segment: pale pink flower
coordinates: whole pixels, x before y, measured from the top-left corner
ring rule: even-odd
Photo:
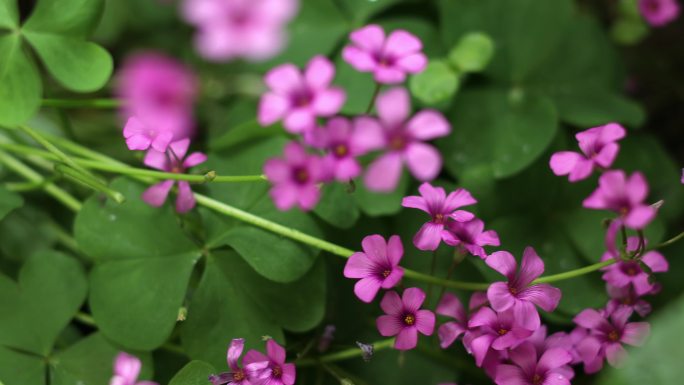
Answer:
[[[154,52],[144,52],[127,58],[117,76],[117,87],[116,92],[123,101],[121,113],[124,119],[135,117],[140,121],[139,125],[144,126],[144,131],[155,130],[158,134],[167,133],[172,134],[165,140],[167,145],[171,142],[193,136],[195,127],[193,109],[193,105],[197,96],[198,82],[192,70],[175,59]],[[143,142],[129,144],[130,149],[147,149],[150,145]],[[148,139],[152,142],[157,135],[153,135]],[[165,150],[158,146],[154,146],[159,151]]]
[[[244,348],[244,339],[240,338],[241,339],[233,339],[227,351],[227,361],[228,365],[231,370],[230,372],[224,372],[217,375],[209,375],[209,381],[214,385],[251,385],[251,384],[248,378],[248,374],[244,369],[240,367],[239,362],[240,357]]]
[[[357,70],[363,72],[373,72],[376,83],[393,84],[404,82],[407,74],[414,74],[423,71],[427,64],[427,59],[422,50],[422,43],[419,38],[404,30],[395,30],[386,37],[383,28],[373,24],[354,31],[349,35],[353,44],[343,48],[342,57]]]
[[[335,73],[335,67],[328,59],[322,56],[316,56],[310,60],[303,74],[294,64],[284,64],[274,68],[265,75],[264,80],[269,89],[260,99],[258,114],[258,122],[263,126],[267,126],[283,119],[283,125],[288,132],[295,133],[302,133],[315,128],[316,124],[316,117],[329,117],[335,115],[341,108],[346,98],[344,90],[338,87],[331,86]]]
[[[144,150],[153,149],[159,152],[165,152],[174,137],[173,133],[155,126],[148,125],[136,117],[130,117],[126,123],[123,130],[123,134],[126,141],[127,147],[131,150]]]
[[[621,306],[624,306],[630,308],[642,317],[644,317],[652,311],[652,306],[646,301],[636,294],[634,288],[630,285],[618,288],[610,285],[611,284],[606,284],[606,289],[608,294],[611,299],[608,303],[606,307],[611,312]],[[656,290],[660,289],[659,285],[654,284]]]
[[[633,286],[636,296],[642,296],[653,292],[655,288],[655,284],[649,282],[649,274],[645,272],[637,261],[628,261],[618,260],[617,262],[601,269],[604,273],[602,277],[609,285],[618,288],[624,288],[628,286]],[[656,273],[667,272],[669,269],[669,265],[666,259],[661,253],[652,250],[647,252],[640,258],[641,262],[650,268],[651,272]],[[639,237],[628,237],[626,251],[632,252],[637,250],[639,242]],[[606,261],[614,258],[610,253],[606,253],[602,256],[601,261]]]
[[[466,333],[469,329],[468,324],[469,319],[464,307],[458,297],[451,293],[445,293],[436,308],[436,314],[452,318],[454,321],[449,321],[441,325],[438,330],[438,335],[440,342],[440,346],[444,349],[448,348],[459,336]],[[469,312],[472,314],[487,303],[486,293],[482,292],[475,292],[471,297],[469,303]]]
[[[184,19],[198,28],[198,32],[195,39],[195,44],[200,55],[209,60],[226,61],[241,58],[251,61],[262,61],[273,57],[282,50],[287,40],[286,25],[296,14],[298,7],[298,0],[185,0],[182,9]]]
[[[638,7],[645,20],[651,25],[657,27],[661,27],[675,20],[679,15],[680,11],[680,7],[677,0],[638,0]]]
[[[144,164],[148,166],[162,171],[174,173],[184,173],[187,169],[198,165],[206,161],[207,156],[200,152],[196,152],[192,153],[186,157],[187,152],[190,144],[190,140],[186,138],[170,144],[165,152],[150,149],[147,153],[144,160]],[[142,198],[147,204],[155,207],[159,207],[163,205],[172,187],[177,181],[178,191],[176,202],[176,210],[180,213],[185,213],[191,210],[195,205],[195,199],[188,181],[182,181],[166,180],[150,187],[143,193]]]
[[[567,378],[565,373],[566,365],[571,362],[572,358],[570,354],[564,349],[560,348],[551,348],[544,351],[537,351],[532,343],[525,343],[510,352],[510,359],[513,364],[503,364],[498,367],[495,380],[497,385],[570,385],[570,378]]]
[[[473,314],[468,322],[468,328],[477,330],[471,330],[472,336],[468,341],[467,349],[471,351],[475,358],[477,366],[482,366],[490,350],[502,351],[516,347],[532,335],[533,331],[526,328],[517,320],[512,309],[509,309],[505,311],[497,312],[488,307],[483,307]]]
[[[610,210],[616,212],[621,220],[627,227],[635,229],[642,229],[656,217],[657,210],[653,207],[643,202],[648,197],[648,185],[643,175],[639,172],[635,172],[628,178],[623,170],[612,170],[604,173],[599,179],[599,186],[589,197],[584,200],[583,205],[585,208]]]
[[[500,246],[499,236],[495,231],[491,230],[484,231],[484,224],[482,220],[475,218],[466,222],[451,221],[447,224],[446,231],[442,233],[444,242],[448,245],[460,248],[475,256],[485,259],[488,256],[483,246]]]
[[[244,357],[243,362],[248,373],[249,380],[252,385],[294,385],[296,377],[296,368],[294,363],[286,363],[286,353],[285,349],[272,339],[269,339],[266,344],[267,356],[255,350],[250,350]]]
[[[434,332],[435,316],[430,310],[420,309],[425,299],[425,294],[420,288],[408,288],[403,293],[401,297],[396,292],[392,291],[387,292],[383,298],[380,305],[382,309],[386,314],[378,318],[376,323],[380,334],[386,337],[397,336],[394,344],[394,348],[400,350],[409,350],[416,347],[419,333],[429,336]]]
[[[384,141],[383,146],[387,151],[380,156],[369,166],[364,178],[364,183],[370,190],[385,192],[394,190],[400,180],[403,163],[407,165],[412,174],[420,181],[429,181],[435,178],[441,170],[442,160],[439,150],[423,142],[448,135],[451,130],[451,126],[441,113],[435,110],[422,110],[410,118],[411,105],[408,90],[401,88],[393,88],[381,94],[377,99],[376,104],[379,120],[366,117],[358,119],[358,124],[364,126],[373,126],[372,131],[381,130],[384,134]]]
[[[121,352],[116,356],[114,366],[114,374],[110,381],[109,385],[159,385],[155,382],[149,381],[137,381],[139,375],[142,367],[141,361],[136,357],[123,352]]]
[[[354,290],[357,297],[368,304],[374,299],[380,288],[387,289],[393,288],[403,278],[404,270],[399,265],[404,252],[400,237],[395,235],[391,237],[387,243],[381,235],[371,235],[364,238],[362,242],[363,252],[357,252],[350,256],[344,268],[344,276],[348,278],[361,278],[355,285]]]

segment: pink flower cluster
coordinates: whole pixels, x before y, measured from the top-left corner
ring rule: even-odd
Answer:
[[[206,155],[198,152],[191,153],[186,157],[194,131],[193,106],[197,91],[197,83],[192,72],[172,59],[155,53],[147,53],[134,56],[126,61],[119,74],[118,92],[124,101],[121,113],[127,120],[123,130],[123,135],[129,150],[147,151],[144,161],[145,165],[165,172],[176,173],[185,173],[187,169],[198,165],[206,161]],[[143,193],[142,198],[146,203],[156,207],[162,206],[176,181],[166,180],[150,187]],[[185,181],[177,181],[177,189],[176,210],[180,213],[189,212],[195,205],[195,199],[189,183]]]
[[[159,385],[155,382],[149,381],[137,381],[142,367],[141,361],[136,357],[121,351],[116,357],[114,363],[114,373],[110,381],[109,385]]]
[[[282,50],[287,40],[286,25],[295,15],[298,9],[298,0],[184,0],[182,9],[182,13],[185,20],[199,29],[194,43],[200,55],[207,59],[217,61],[225,61],[241,58],[251,61],[262,61],[273,57]]]
[[[239,363],[244,347],[244,339],[239,339],[233,339],[227,351],[227,363],[231,371],[209,376],[208,380],[214,385],[294,385],[296,377],[296,369],[294,364],[290,363],[286,363],[286,350],[271,338],[266,342],[266,355],[256,350],[251,350],[246,353],[242,361],[242,368]]]
[[[438,151],[426,141],[447,135],[452,128],[440,112],[425,109],[412,116],[409,92],[403,87],[392,88],[379,94],[374,102],[378,116],[363,115],[352,117],[343,117],[338,115],[346,100],[346,91],[334,85],[335,67],[326,57],[315,56],[302,71],[292,64],[285,64],[272,69],[264,77],[268,90],[261,98],[258,113],[258,121],[264,127],[281,121],[286,131],[300,136],[298,140],[287,145],[283,158],[269,160],[263,170],[273,185],[271,195],[277,207],[283,211],[295,206],[305,210],[311,210],[320,199],[320,184],[336,181],[347,183],[360,176],[371,191],[388,192],[396,188],[405,164],[413,176],[422,181],[433,180],[441,170],[442,160]],[[378,85],[402,83],[408,74],[422,71],[427,64],[420,40],[406,31],[394,31],[387,38],[380,27],[372,25],[350,33],[352,44],[344,49],[343,57],[358,71],[373,71]],[[359,158],[372,152],[379,154],[365,170]]]

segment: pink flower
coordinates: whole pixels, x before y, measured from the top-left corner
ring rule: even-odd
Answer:
[[[267,355],[265,355],[260,352],[251,349],[245,356],[243,361],[248,372],[249,380],[252,385],[294,385],[296,377],[296,368],[294,364],[290,363],[285,363],[286,357],[286,350],[271,338],[266,343]]]
[[[553,348],[559,348],[567,351],[572,357],[570,364],[581,362],[581,361],[578,357],[576,362],[574,360],[577,355],[574,347],[577,334],[573,335],[562,332],[557,332],[547,337],[547,329],[546,325],[541,325],[526,341],[533,345],[537,353],[542,353]],[[574,371],[570,365],[566,365],[556,369],[565,377],[569,380],[575,377]],[[582,338],[586,336],[586,330],[580,328],[579,330],[583,330]],[[536,359],[540,358],[538,355]]]
[[[468,221],[474,218],[474,214],[470,212],[462,210],[456,210],[460,207],[478,203],[467,190],[461,188],[451,193],[447,196],[444,189],[440,187],[435,187],[428,183],[423,183],[419,188],[420,196],[412,196],[404,197],[402,203],[402,207],[415,208],[427,212],[431,217],[431,221],[425,223],[414,237],[413,242],[416,247],[421,250],[436,250],[444,236],[444,228],[449,219],[459,222],[463,222]]]
[[[617,213],[624,224],[628,227],[635,229],[642,229],[656,216],[656,209],[649,205],[643,203],[648,194],[648,185],[643,175],[638,172],[634,172],[628,179],[623,170],[613,170],[603,173],[599,179],[599,186],[589,197],[584,200],[583,205],[585,208],[610,210]]]
[[[197,95],[198,82],[192,71],[181,63],[172,58],[156,53],[148,52],[134,55],[126,59],[118,75],[116,94],[125,101],[121,110],[124,120],[134,116],[140,121],[138,125],[155,131],[159,134],[171,133],[168,139],[164,139],[166,146],[169,142],[193,136],[194,126],[193,105]],[[138,141],[138,143],[129,143],[129,149],[146,149],[151,145]],[[154,146],[159,152],[166,149]]]
[[[426,295],[420,288],[407,288],[401,298],[396,292],[392,291],[386,293],[383,298],[380,305],[386,315],[380,316],[377,320],[377,326],[380,334],[386,337],[397,335],[393,348],[400,350],[409,350],[414,348],[417,344],[418,332],[425,335],[430,336],[434,332],[435,314],[428,310],[420,310]]]
[[[606,308],[611,312],[621,306],[624,306],[630,308],[642,317],[644,317],[652,311],[652,306],[646,301],[640,298],[635,292],[634,288],[630,285],[618,288],[607,284],[606,289],[611,299],[608,303]],[[659,289],[656,284],[654,289]]]
[[[650,325],[645,322],[636,322],[628,323],[632,310],[626,307],[620,307],[611,313],[598,311],[593,309],[586,309],[574,318],[574,322],[580,326],[590,330],[590,335],[581,342],[577,347],[585,366],[585,373],[595,373],[603,367],[604,356],[612,366],[617,366],[627,353],[622,346],[623,343],[636,346],[641,345],[650,331]]]
[[[577,133],[575,137],[578,141],[582,153],[567,151],[558,152],[552,155],[550,162],[550,166],[555,175],[568,175],[569,182],[574,182],[588,178],[596,167],[603,168],[609,168],[614,161],[619,151],[619,146],[616,142],[624,137],[626,133],[624,128],[616,123],[611,123],[606,125],[596,127]]]
[[[294,64],[284,64],[270,70],[265,76],[264,80],[270,91],[262,96],[259,104],[258,117],[259,124],[266,127],[282,119],[286,131],[293,133],[301,133],[314,128],[316,124],[316,117],[328,117],[337,113],[345,102],[346,95],[343,89],[331,86],[335,73],[334,65],[326,58],[322,56],[317,56],[310,60],[303,74]]]
[[[483,307],[472,315],[468,323],[469,329],[475,329],[472,340],[468,341],[469,345],[467,348],[471,351],[475,358],[477,366],[482,366],[485,358],[490,349],[501,351],[513,348],[517,346],[531,336],[533,331],[525,328],[516,319],[513,310],[497,312],[488,307]]]
[[[602,277],[609,285],[618,288],[624,288],[631,285],[634,289],[636,296],[642,296],[650,293],[654,290],[655,285],[649,282],[649,275],[644,271],[636,260],[625,261],[620,260],[617,262],[601,269],[604,273]],[[649,251],[640,257],[641,262],[650,268],[653,273],[665,272],[669,270],[669,264],[663,255],[656,251]],[[627,244],[627,251],[636,251],[639,241],[638,237],[629,237]],[[603,262],[614,258],[610,253],[605,253],[601,259]]]
[[[565,376],[565,366],[573,359],[565,349],[557,348],[553,348],[546,350],[542,353],[536,351],[535,347],[530,343],[525,343],[510,352],[510,359],[513,365],[503,364],[498,367],[495,381],[497,385],[570,385],[570,379]]]
[[[195,152],[186,157],[187,152],[191,141],[187,138],[171,143],[168,147],[167,151],[163,152],[151,149],[147,153],[144,159],[144,164],[148,166],[162,171],[174,173],[185,173],[186,169],[200,164],[206,161],[207,157],[204,153]],[[142,199],[148,204],[155,207],[159,207],[163,205],[171,189],[174,185],[176,181],[172,180],[167,180],[156,184],[147,189],[142,195]],[[190,211],[195,205],[195,199],[191,189],[190,184],[186,181],[177,181],[178,187],[178,193],[176,201],[176,212],[183,213]]]
[[[462,248],[471,254],[479,257],[483,259],[488,257],[483,247],[488,245],[495,246],[500,246],[499,236],[495,231],[491,230],[484,231],[484,224],[482,220],[476,218],[466,222],[458,222],[454,221],[447,223],[447,229],[442,235],[444,242],[448,245]]]
[[[361,174],[361,166],[356,158],[381,144],[383,140],[381,131],[372,132],[367,129],[373,126],[357,126],[342,116],[329,119],[326,126],[313,129],[306,132],[306,141],[310,146],[328,151],[324,161],[336,180],[345,183]]]
[[[359,299],[367,303],[372,301],[381,287],[385,289],[391,289],[400,281],[404,274],[404,270],[399,265],[404,252],[400,237],[395,235],[391,237],[387,243],[381,235],[371,235],[364,238],[362,242],[363,252],[354,253],[348,260],[344,269],[344,276],[348,278],[362,278],[355,284],[354,291]]]
[[[244,348],[244,339],[241,338],[232,340],[227,352],[227,363],[231,370],[230,372],[225,372],[218,375],[213,375],[209,376],[209,381],[214,385],[251,385],[251,384],[248,378],[248,373],[239,366],[238,362]]]
[[[638,5],[640,12],[646,21],[653,26],[660,27],[665,25],[675,20],[679,16],[680,8],[676,0],[639,0]]]
[[[463,306],[458,297],[450,293],[445,293],[436,308],[436,313],[454,319],[454,321],[449,321],[441,325],[438,330],[438,335],[440,342],[440,346],[444,349],[448,348],[458,337],[468,331],[468,316]],[[485,305],[487,301],[485,292],[476,292],[471,296],[469,304],[469,311],[472,313],[481,307]]]
[[[174,137],[173,133],[155,126],[151,126],[144,123],[136,117],[130,117],[124,127],[123,133],[127,146],[130,150],[144,150],[153,149],[159,152],[165,152]]]
[[[320,158],[307,154],[304,148],[297,142],[291,142],[285,147],[283,159],[269,159],[264,166],[264,172],[268,179],[273,184],[270,194],[278,210],[286,210],[296,205],[303,210],[309,210],[313,208],[320,198],[320,191],[317,184],[324,179],[326,171]]]
[[[120,352],[115,359],[114,368],[114,374],[110,381],[110,385],[159,385],[155,382],[149,381],[137,381],[142,366],[140,360],[136,357],[123,352]]]
[[[407,74],[414,74],[423,71],[427,64],[427,58],[422,52],[422,43],[419,38],[404,30],[395,30],[386,37],[383,29],[377,25],[368,25],[351,33],[350,38],[353,44],[347,46],[343,49],[342,56],[352,67],[361,72],[373,72],[376,83],[393,84],[404,82]]]
[[[505,251],[494,252],[485,260],[486,264],[506,277],[509,282],[497,282],[490,285],[487,292],[487,296],[493,309],[499,312],[505,311],[512,308],[517,321],[530,330],[535,331],[540,325],[540,319],[535,304],[548,312],[552,312],[557,306],[561,297],[561,290],[548,284],[532,284],[532,282],[544,272],[544,263],[532,247],[527,247],[524,251],[520,272],[516,272],[517,263],[513,255]]]
[[[298,7],[298,0],[185,0],[182,9],[185,20],[194,25],[199,29],[195,42],[198,52],[205,58],[218,61],[225,61],[238,58],[242,58],[252,61],[261,61],[271,58],[280,52],[284,46],[287,39],[285,26],[296,14]]]
[[[381,130],[384,134],[384,141],[383,146],[388,150],[372,163],[365,174],[364,181],[367,187],[374,191],[393,191],[400,180],[402,164],[406,163],[412,174],[421,181],[430,181],[438,175],[442,165],[441,155],[434,147],[422,142],[448,135],[452,129],[442,114],[434,110],[422,110],[409,119],[410,111],[410,98],[408,92],[402,88],[393,88],[381,94],[376,101],[379,119],[365,118],[359,118],[358,125],[368,125],[376,127],[370,131]]]

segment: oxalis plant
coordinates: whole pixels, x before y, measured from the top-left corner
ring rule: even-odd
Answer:
[[[674,0],[628,0],[603,4],[565,0],[404,1],[400,0],[35,0],[0,0],[0,385],[212,385],[433,384],[561,385],[570,384],[679,384],[683,351],[678,337],[684,317],[681,280],[683,243],[684,177],[639,103],[625,96],[639,86],[639,80],[627,80],[617,44],[627,51],[658,37],[648,26],[675,29],[680,5]]]

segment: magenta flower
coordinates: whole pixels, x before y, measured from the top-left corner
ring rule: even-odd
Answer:
[[[130,117],[126,123],[123,130],[123,134],[126,141],[127,146],[129,150],[144,150],[153,149],[159,152],[165,152],[175,135],[170,131],[157,128],[159,127],[151,126],[146,124],[136,117]]]
[[[373,132],[373,126],[353,124],[347,119],[340,116],[329,119],[326,126],[313,129],[306,132],[306,141],[310,146],[328,151],[324,161],[335,179],[341,182],[347,182],[360,174],[362,169],[356,158],[381,145],[383,140],[382,132],[377,130]]]
[[[320,198],[320,191],[317,184],[325,179],[326,173],[322,160],[316,156],[307,154],[304,148],[298,142],[291,142],[284,148],[284,159],[269,159],[264,166],[264,172],[268,179],[273,184],[270,194],[278,210],[287,210],[296,205],[303,210],[310,210],[315,206]]]
[[[126,59],[117,77],[117,95],[126,102],[122,105],[121,112],[124,119],[136,117],[144,129],[130,127],[140,134],[154,129],[157,133],[147,140],[152,143],[156,137],[163,133],[171,133],[170,137],[160,140],[162,144],[193,136],[194,130],[193,104],[197,96],[198,82],[191,70],[176,60],[158,53],[147,52],[134,55]],[[147,142],[142,138],[130,139],[136,142],[129,143],[129,149],[146,149],[151,146]],[[152,146],[159,151],[165,151],[164,147]],[[128,140],[130,135],[125,135]]]
[[[381,235],[371,235],[364,238],[362,242],[363,252],[355,252],[348,260],[344,269],[344,276],[348,278],[361,278],[355,285],[354,291],[357,297],[364,302],[369,303],[374,299],[380,288],[387,289],[393,288],[403,277],[404,271],[399,265],[404,252],[400,237],[395,235],[391,237],[387,243]]]
[[[650,25],[657,27],[663,26],[675,20],[679,16],[680,8],[676,0],[639,0],[638,5],[641,14]]]
[[[245,356],[243,361],[248,374],[249,380],[252,385],[294,385],[296,377],[296,369],[295,364],[290,363],[286,363],[286,350],[271,338],[266,343],[267,355],[255,350],[250,350]]]
[[[227,363],[231,370],[230,372],[225,372],[218,375],[209,375],[209,381],[214,385],[251,385],[251,384],[248,378],[248,373],[240,367],[238,362],[244,348],[244,339],[241,338],[232,340],[227,352]]]
[[[301,133],[314,128],[316,124],[316,117],[328,117],[337,113],[341,108],[346,98],[344,90],[338,87],[331,86],[335,73],[335,67],[328,59],[322,56],[316,56],[310,60],[303,74],[294,64],[284,64],[274,68],[265,75],[264,80],[269,89],[260,99],[258,114],[258,122],[263,126],[268,126],[282,119],[286,131],[293,133]]]
[[[540,325],[540,319],[535,304],[548,312],[552,312],[557,306],[561,297],[561,290],[548,284],[532,284],[532,282],[544,272],[544,263],[532,247],[527,247],[524,251],[520,271],[516,273],[517,263],[513,255],[505,251],[494,252],[485,260],[486,264],[506,277],[509,282],[498,282],[491,284],[487,291],[487,296],[494,310],[501,312],[512,308],[517,321],[530,330],[535,331]]]
[[[472,315],[468,323],[469,329],[479,328],[473,332],[472,340],[468,341],[469,344],[468,349],[471,351],[475,358],[477,366],[482,366],[485,358],[490,349],[501,351],[513,348],[517,346],[531,336],[533,331],[525,328],[516,319],[513,310],[497,312],[488,307],[483,307]]]
[[[650,332],[650,325],[645,322],[627,322],[632,313],[631,309],[627,307],[618,307],[611,314],[607,311],[599,311],[592,309],[586,309],[574,318],[574,322],[580,326],[589,330],[590,335],[580,342],[577,347],[585,366],[585,373],[595,373],[603,367],[604,357],[613,366],[617,366],[627,353],[623,347],[623,343],[635,346],[640,346]]]
[[[380,305],[382,309],[386,314],[377,318],[377,326],[380,334],[386,337],[397,335],[393,348],[400,350],[409,350],[414,348],[417,344],[418,332],[428,336],[433,334],[435,322],[435,314],[428,310],[420,310],[426,296],[424,292],[418,288],[408,288],[403,293],[401,297],[395,291],[390,291],[385,294]]]
[[[618,170],[612,170],[604,173],[599,179],[599,186],[589,197],[584,200],[583,205],[585,208],[610,210],[618,213],[623,223],[628,227],[635,229],[642,229],[656,216],[656,209],[649,205],[643,203],[648,194],[648,185],[643,175],[638,172],[633,173],[628,179],[624,171]]]
[[[393,88],[381,94],[376,101],[379,120],[366,118],[359,121],[359,125],[368,125],[376,127],[370,131],[379,130],[384,133],[384,141],[383,146],[388,150],[369,166],[363,181],[370,190],[387,192],[394,190],[398,183],[401,175],[402,166],[405,162],[412,174],[421,181],[430,181],[438,175],[442,165],[441,155],[434,147],[422,142],[448,135],[452,129],[442,114],[434,110],[422,110],[409,119],[410,111],[410,98],[408,92],[402,88]]]
[[[140,360],[136,357],[123,352],[121,352],[116,356],[114,366],[114,374],[110,381],[110,385],[159,385],[155,382],[149,381],[137,381],[142,366]]]
[[[652,311],[652,306],[646,301],[640,298],[635,292],[634,288],[630,285],[619,288],[607,284],[606,287],[607,292],[611,299],[606,306],[607,311],[611,313],[620,306],[628,307],[634,311],[642,317],[644,317]],[[658,285],[654,285],[654,290],[659,290]]]
[[[393,84],[404,82],[407,74],[414,74],[423,71],[427,64],[427,58],[422,52],[422,43],[419,38],[404,30],[395,30],[386,37],[383,29],[377,25],[368,25],[351,33],[350,38],[353,44],[345,47],[342,53],[343,59],[360,72],[373,72],[376,83]]]
[[[445,293],[436,308],[436,313],[454,319],[454,321],[449,321],[441,325],[438,329],[438,335],[440,342],[440,346],[444,349],[448,348],[458,337],[468,331],[468,316],[461,302],[458,297],[450,293]],[[486,294],[482,292],[476,292],[470,297],[469,308],[470,313],[474,313],[478,309],[487,303]]]
[[[626,132],[624,128],[616,123],[609,123],[609,124],[592,128],[578,133],[575,136],[578,141],[582,153],[567,151],[558,152],[552,155],[550,162],[550,166],[555,175],[568,175],[569,182],[575,182],[586,178],[590,176],[594,168],[609,168],[614,161],[619,151],[619,146],[616,142],[625,137]]]
[[[576,339],[579,335],[583,338],[586,337],[587,333],[585,329],[577,328],[577,330],[582,330],[584,334],[579,334],[573,330],[574,335],[563,332],[557,332],[547,337],[547,329],[546,325],[541,325],[526,341],[526,343],[531,343],[534,347],[537,353],[542,353],[549,349],[558,348],[565,350],[571,355],[572,360],[569,364],[573,364],[581,362],[575,348],[574,347]],[[567,365],[557,368],[557,371],[570,381],[575,375],[574,371],[570,365]],[[537,360],[541,357],[537,356]]]
[[[284,46],[287,39],[285,26],[296,14],[298,7],[298,0],[185,0],[182,8],[184,19],[198,28],[195,44],[200,55],[209,60],[224,61],[241,58],[253,61],[261,61],[271,58],[280,52]]]
[[[513,364],[503,364],[498,367],[495,381],[497,385],[570,385],[570,378],[565,377],[565,366],[573,360],[571,356],[565,349],[559,348],[553,348],[546,350],[542,353],[537,351],[532,343],[525,343],[510,352],[510,359]]]
[[[144,164],[148,166],[162,171],[174,173],[185,173],[186,169],[196,166],[206,161],[207,157],[204,153],[195,152],[186,157],[187,152],[191,141],[187,138],[171,143],[166,152],[160,152],[150,148],[144,159]],[[142,195],[142,199],[148,204],[155,207],[159,207],[163,205],[173,185],[177,182],[173,180],[167,180],[156,184],[147,189]],[[190,211],[195,205],[195,199],[188,181],[177,181],[178,192],[176,202],[176,212],[183,213]]]
[[[402,207],[415,208],[427,212],[431,217],[431,221],[425,223],[414,237],[413,242],[416,247],[421,250],[436,250],[444,236],[444,228],[446,223],[450,219],[460,222],[468,221],[474,218],[474,214],[470,212],[462,210],[456,210],[460,207],[478,203],[467,190],[461,188],[451,193],[447,196],[444,189],[440,187],[435,187],[428,183],[423,183],[419,188],[420,196],[408,196],[403,198]]]
[[[482,220],[476,218],[466,222],[455,222],[457,221],[448,222],[446,231],[442,233],[443,240],[448,245],[464,249],[471,254],[484,259],[488,256],[483,246],[491,245],[492,246],[500,246],[499,236],[495,231],[491,230],[484,231],[484,224]]]
[[[655,289],[655,285],[649,282],[649,276],[641,267],[637,261],[627,261],[619,260],[617,262],[601,269],[604,273],[602,277],[609,285],[618,288],[624,288],[631,285],[634,289],[636,295],[641,296],[651,293]],[[669,264],[663,255],[656,251],[649,251],[639,258],[641,261],[650,268],[653,273],[665,272],[669,270]],[[629,237],[627,243],[627,251],[636,251],[639,241],[638,237]],[[605,253],[602,257],[603,262],[614,258],[610,253]]]

